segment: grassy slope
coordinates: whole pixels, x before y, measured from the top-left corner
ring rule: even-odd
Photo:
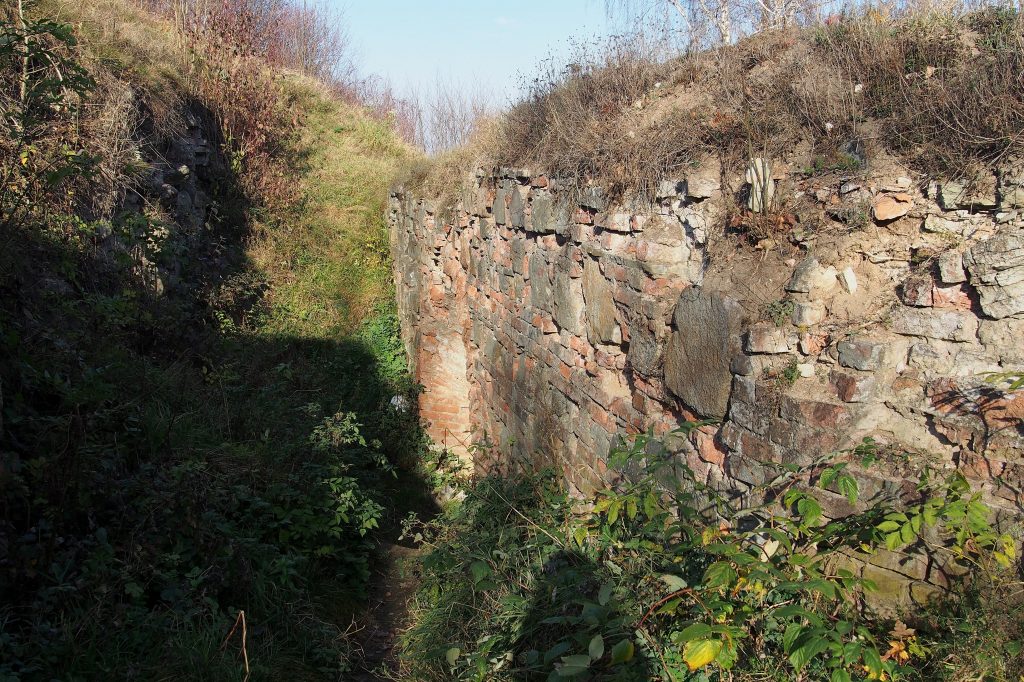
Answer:
[[[98,263],[91,236],[68,233],[57,225],[27,224],[7,236],[0,259],[0,379],[4,388],[3,531],[15,549],[4,562],[3,608],[0,612],[0,677],[15,673],[26,679],[242,679],[239,638],[218,650],[240,609],[246,611],[252,679],[332,679],[350,668],[353,657],[345,629],[362,602],[375,530],[359,535],[360,518],[387,525],[391,510],[379,510],[392,479],[382,461],[406,458],[419,444],[416,424],[386,409],[388,398],[407,387],[394,313],[390,310],[384,208],[393,166],[407,153],[388,128],[297,78],[285,85],[302,122],[288,152],[306,160],[298,178],[305,201],[281,213],[240,206],[224,215],[254,215],[252,224],[217,225],[209,239],[225,249],[224,272],[186,270],[182,278],[195,286],[156,300],[140,290],[124,263]],[[172,114],[183,96],[173,68],[175,51],[164,25],[117,2],[106,0],[83,7],[49,6],[81,26],[86,57],[93,71],[125,79],[146,93],[154,115]],[[232,300],[254,298],[240,319],[236,307],[217,308],[228,291]],[[239,196],[228,191],[213,196],[226,210]]]
[[[267,326],[279,332],[326,336],[349,333],[377,307],[391,302],[388,235],[384,220],[387,192],[398,165],[410,152],[389,129],[354,108],[327,98],[316,83],[292,78],[286,88],[305,115],[297,144],[305,156],[306,172],[301,181],[305,198],[298,213],[299,224],[266,231],[250,251],[256,264],[278,282],[272,299],[274,312]]]

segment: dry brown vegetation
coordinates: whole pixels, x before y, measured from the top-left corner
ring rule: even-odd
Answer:
[[[918,171],[964,176],[979,164],[991,164],[1024,151],[1024,21],[1014,8],[989,8],[962,16],[914,13],[889,18],[875,12],[830,20],[809,28],[762,32],[731,45],[660,61],[640,40],[618,40],[596,59],[581,55],[565,68],[548,68],[538,77],[524,99],[499,120],[497,132],[484,147],[488,165],[528,167],[550,173],[577,190],[591,183],[603,184],[612,194],[651,193],[660,179],[677,175],[709,156],[720,156],[725,170],[735,171],[753,155],[772,157],[806,148],[809,166],[857,171],[881,149],[896,154]]]

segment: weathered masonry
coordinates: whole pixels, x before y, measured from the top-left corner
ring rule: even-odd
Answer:
[[[1024,367],[1024,166],[1011,164],[969,185],[918,178],[890,158],[871,176],[821,182],[797,172],[800,164],[754,160],[750,171],[769,174],[767,192],[753,196],[742,172],[732,177],[711,160],[688,177],[662,182],[654,201],[607,204],[600,188],[560,193],[557,181],[526,170],[480,171],[463,185],[457,206],[446,208],[397,188],[390,204],[396,282],[406,344],[423,391],[420,408],[436,441],[463,452],[473,442],[492,445],[473,454],[478,468],[554,464],[585,495],[606,477],[605,458],[616,436],[650,429],[665,435],[685,420],[710,417],[721,422],[668,442],[708,482],[737,488],[766,481],[781,463],[803,463],[871,436],[893,455],[857,474],[867,498],[913,485],[922,466],[961,470],[999,509],[1019,510],[1024,479],[1024,394],[1006,394],[985,381],[985,374]],[[754,245],[724,227],[740,202],[778,202],[779,231]],[[905,576],[941,585],[942,576],[927,564],[880,558],[868,569],[876,579]],[[837,493],[826,513],[841,514],[848,503]]]

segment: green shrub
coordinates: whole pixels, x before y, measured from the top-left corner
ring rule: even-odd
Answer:
[[[470,489],[463,504],[420,530],[430,546],[414,624],[402,643],[406,671],[413,679],[516,680],[548,679],[776,680],[933,679],[943,666],[933,661],[934,652],[948,649],[955,637],[924,622],[916,630],[873,613],[864,599],[877,586],[857,573],[845,556],[890,550],[927,551],[974,574],[979,588],[1007,578],[1016,555],[1013,540],[992,530],[989,510],[958,474],[940,480],[924,471],[916,495],[897,508],[893,500],[871,500],[866,509],[835,519],[825,518],[819,496],[843,495],[851,505],[859,502],[858,483],[850,471],[875,459],[872,443],[803,468],[783,467],[776,479],[737,498],[698,482],[687,467],[646,435],[613,452],[609,464],[623,472],[619,485],[598,494],[592,505],[571,501],[549,474],[513,480],[486,478]],[[1007,654],[1019,650],[1022,633],[1019,613],[1006,620],[1017,628],[986,639]],[[997,662],[985,669],[992,674],[1009,673],[1014,668]],[[958,627],[971,628],[969,617],[962,610]]]

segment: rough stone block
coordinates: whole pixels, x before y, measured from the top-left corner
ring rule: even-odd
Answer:
[[[839,399],[847,403],[865,402],[871,398],[875,391],[876,381],[874,375],[855,375],[837,370],[833,370],[830,374],[830,381]]]
[[[503,187],[496,190],[493,206],[493,219],[497,225],[502,225],[506,224],[507,220],[506,202],[507,198],[507,191]]]
[[[663,345],[656,334],[651,328],[647,318],[637,315],[630,320],[628,328],[629,332],[628,363],[634,371],[645,377],[656,377],[662,375]]]
[[[592,343],[621,343],[622,337],[617,320],[617,310],[613,299],[610,282],[601,274],[598,264],[589,257],[583,267],[583,293],[585,302],[588,333]]]
[[[636,245],[636,255],[643,270],[653,277],[658,278],[680,278],[689,280],[688,271],[689,250],[682,243],[672,246],[646,241],[639,241]]]
[[[940,234],[963,236],[971,227],[970,223],[961,221],[951,220],[934,215],[927,215],[922,225],[922,230],[929,233]]]
[[[1005,318],[1000,320],[982,320],[979,329],[979,338],[989,352],[997,354],[1001,362],[1013,364],[1024,364],[1024,319],[1018,318]]]
[[[620,233],[628,234],[632,232],[632,214],[621,212],[615,212],[608,214],[599,214],[595,220],[595,225],[604,229]]]
[[[931,298],[932,298],[932,305],[937,308],[955,309],[968,311],[972,308],[972,301],[965,285],[944,286],[933,286]]]
[[[791,318],[794,325],[800,327],[807,327],[819,324],[824,321],[826,314],[825,308],[823,304],[819,302],[798,302],[794,305],[794,309]]]
[[[845,267],[838,277],[841,284],[847,293],[852,294],[856,292],[858,287],[858,283],[856,275],[852,267]]]
[[[874,200],[872,208],[873,215],[876,221],[883,222],[888,222],[905,215],[913,208],[913,199],[910,195],[903,193],[896,193],[889,195],[881,195]]]
[[[853,339],[840,342],[837,346],[839,357],[839,362],[842,366],[864,371],[873,371],[879,369],[885,356],[886,347],[884,343]]]
[[[940,183],[938,190],[938,202],[944,210],[964,209],[979,210],[995,209],[1000,204],[996,196],[995,177],[989,174],[972,187],[964,183],[951,181]]]
[[[931,307],[933,304],[932,293],[933,283],[930,277],[925,277],[915,276],[907,280],[901,285],[899,293],[900,299],[905,305],[917,307]]]
[[[817,428],[826,429],[835,429],[845,427],[850,422],[850,414],[849,409],[842,405],[812,400],[799,399],[794,397],[784,396],[781,401],[779,413],[782,418],[795,422],[804,423]]]
[[[743,309],[737,302],[702,287],[691,287],[682,293],[676,305],[673,318],[676,331],[672,334],[665,353],[665,381],[669,390],[700,415],[712,417],[724,417],[727,408],[731,381],[730,361],[740,350],[738,341],[743,322]]]
[[[685,196],[686,190],[686,181],[672,180],[662,180],[658,186],[655,199],[660,200]]]
[[[911,345],[908,361],[909,366],[934,375],[949,374],[953,369],[954,355],[949,348],[931,345],[925,341]]]
[[[966,275],[963,262],[963,256],[961,252],[953,250],[949,250],[941,254],[938,259],[938,269],[940,281],[946,284],[959,284],[967,281]]]
[[[970,283],[978,291],[982,311],[989,317],[1000,319],[1024,312],[1024,234],[1021,230],[1003,229],[993,237],[973,247],[964,254],[963,261],[970,275]]]
[[[830,266],[826,268],[820,265],[816,258],[808,256],[796,268],[790,280],[785,287],[786,291],[794,293],[810,293],[814,291],[829,291],[836,285],[837,275],[835,268]]]
[[[565,272],[556,272],[554,279],[552,294],[553,316],[555,320],[562,329],[567,330],[573,334],[579,335],[584,332],[582,321],[584,306],[584,301],[581,280],[571,278]]]
[[[555,201],[549,193],[533,192],[531,199],[531,206],[530,229],[541,234],[567,234],[571,222],[567,207],[563,204]]]
[[[755,433],[763,435],[767,432],[777,411],[773,406],[766,402],[759,403],[755,401],[748,402],[736,400],[731,400],[729,407],[729,420]]]
[[[768,354],[777,354],[788,353],[790,349],[785,331],[767,323],[760,323],[753,326],[746,332],[744,340],[744,351],[749,353]]]
[[[585,190],[579,201],[580,207],[592,211],[603,211],[607,206],[607,200],[602,189],[598,187],[590,187]]]
[[[709,198],[721,188],[720,171],[719,164],[712,160],[706,160],[695,173],[688,176],[686,182],[686,196],[695,199],[704,199]]]
[[[972,341],[977,339],[978,319],[972,313],[961,311],[945,311],[904,307],[894,311],[891,322],[892,330],[899,334],[960,342]]]
[[[510,189],[509,221],[514,228],[522,230],[526,228],[526,217],[525,213],[526,203],[526,199],[524,195],[525,189],[515,186]]]

